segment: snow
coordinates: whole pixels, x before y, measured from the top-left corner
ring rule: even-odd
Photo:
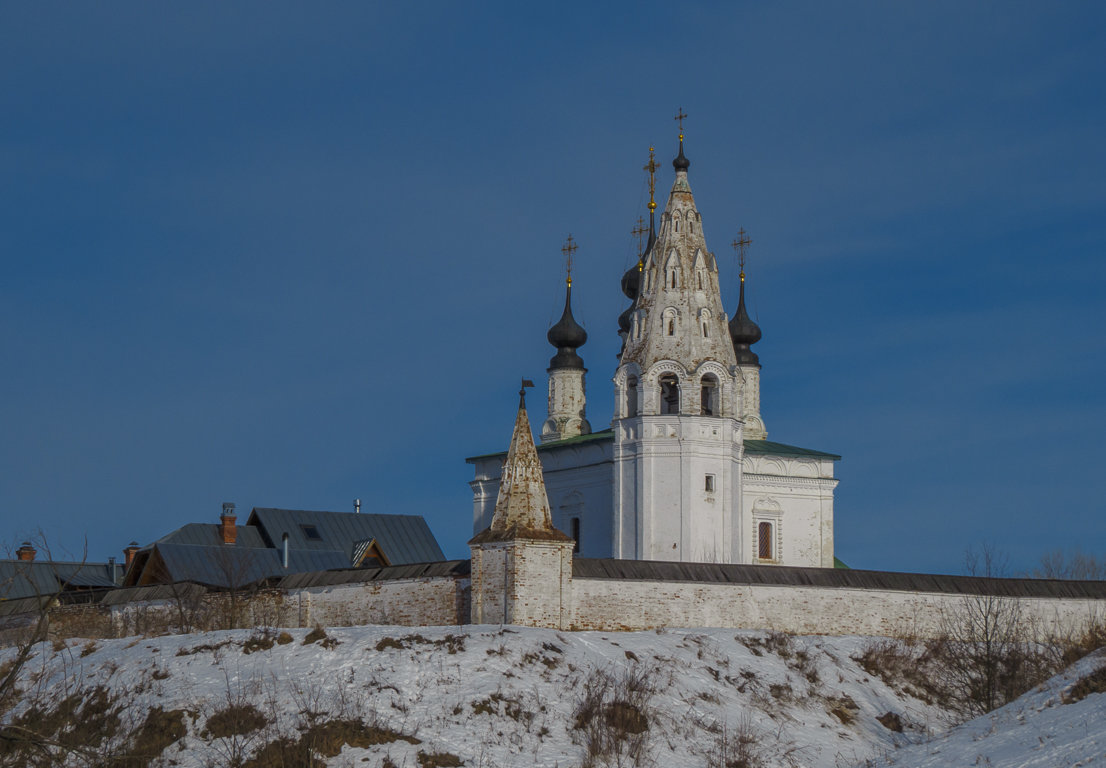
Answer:
[[[285,641],[247,654],[242,646],[265,635],[258,629],[174,636],[69,642],[62,648],[40,643],[22,675],[23,699],[4,719],[16,717],[34,702],[57,701],[75,690],[105,686],[127,698],[130,721],[139,723],[150,707],[186,710],[188,735],[165,751],[161,764],[185,768],[227,763],[232,752],[248,753],[281,736],[295,736],[312,719],[353,717],[418,739],[343,749],[327,766],[419,766],[419,752],[456,754],[466,766],[571,766],[584,762],[587,729],[575,728],[577,708],[588,690],[610,681],[607,703],[620,698],[639,702],[649,729],[618,742],[624,748],[635,742],[645,758],[631,763],[626,752],[608,757],[609,765],[722,766],[721,754],[741,741],[768,765],[838,768],[879,762],[880,766],[976,765],[1031,766],[1102,765],[1106,696],[1095,693],[1076,703],[1061,704],[1065,688],[1103,659],[1086,659],[1046,685],[990,715],[949,730],[953,717],[941,708],[894,690],[853,661],[872,639],[857,637],[791,637],[762,632],[709,629],[617,633],[567,632],[517,627],[482,626],[414,628],[374,626],[326,629],[326,640],[307,643],[308,629],[286,629]],[[234,702],[252,701],[272,723],[247,737],[215,739],[204,732],[207,718]],[[903,719],[904,733],[894,733],[876,719],[891,711]],[[0,651],[0,665],[13,654]]]

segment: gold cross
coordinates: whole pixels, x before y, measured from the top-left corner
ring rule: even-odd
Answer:
[[[651,146],[649,163],[642,168],[649,173],[649,180],[650,196],[649,207],[650,211],[655,210],[656,204],[654,199],[655,187],[655,172],[659,167],[654,158],[654,147]]]
[[[639,261],[643,253],[643,243],[645,234],[649,231],[646,227],[643,217],[639,216],[635,226],[632,230],[631,234],[637,238],[638,243]]]
[[[571,286],[572,278],[571,276],[573,264],[573,254],[577,251],[577,246],[571,234],[569,234],[564,245],[561,250],[566,259],[567,284]]]
[[[689,116],[682,111],[682,107],[678,107],[678,113],[675,117],[679,124],[679,128],[681,135],[683,130],[682,127],[682,121]]]
[[[739,255],[739,262],[743,279],[744,275],[745,256],[746,248],[753,242],[747,236],[743,226],[739,231],[739,238],[734,240],[731,244],[734,249]]]

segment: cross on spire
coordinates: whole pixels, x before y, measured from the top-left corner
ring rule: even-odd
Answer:
[[[643,217],[639,216],[631,233],[637,240],[639,257],[639,262],[643,256],[644,242],[644,237],[649,231],[645,224]]]
[[[689,116],[683,112],[682,107],[678,107],[678,112],[674,119],[679,123],[680,138],[682,139],[683,128],[682,127],[682,121]]]
[[[739,231],[739,237],[730,244],[738,254],[739,258],[740,272],[740,276],[743,282],[745,276],[744,269],[746,253],[746,248],[753,242],[748,237],[743,227]]]
[[[565,256],[566,262],[567,284],[571,287],[572,279],[573,256],[578,247],[574,241],[573,235],[569,234],[564,245],[561,250],[562,254]]]
[[[657,207],[654,197],[655,193],[655,172],[659,167],[654,158],[654,153],[655,149],[652,145],[649,150],[650,155],[649,162],[642,168],[649,173],[649,185],[650,193],[649,210],[652,211]]]

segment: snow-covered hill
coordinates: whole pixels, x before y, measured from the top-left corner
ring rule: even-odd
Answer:
[[[916,686],[887,683],[870,673],[872,652],[881,641],[863,638],[799,637],[727,630],[678,630],[630,633],[564,633],[538,629],[468,626],[459,628],[366,627],[276,631],[242,630],[178,636],[41,644],[22,672],[20,701],[3,720],[66,745],[90,744],[96,760],[124,754],[159,758],[153,765],[311,765],[380,767],[633,765],[638,766],[851,766],[893,753],[895,765],[968,765],[961,743],[979,748],[997,734],[1028,727],[1045,742],[1038,755],[1063,742],[1063,761],[1025,765],[1070,765],[1100,744],[1105,697],[1097,693],[1063,706],[1063,682],[1054,682],[991,716],[955,730],[942,741],[919,744],[946,732],[953,718]],[[1009,737],[994,752],[1003,756],[1030,743],[1030,737]],[[30,754],[29,747],[0,757],[15,766]],[[1078,677],[1095,665],[1091,658],[1070,672]],[[70,756],[74,766],[89,757],[79,749]],[[1082,728],[1082,741],[1064,735]]]

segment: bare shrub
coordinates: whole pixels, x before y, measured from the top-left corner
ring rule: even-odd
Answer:
[[[573,730],[581,736],[586,756],[581,766],[585,768],[606,764],[623,765],[644,765],[648,758],[648,733],[652,716],[649,704],[656,688],[654,670],[640,664],[635,664],[619,677],[604,671],[597,672],[586,679],[573,712]]]
[[[708,755],[707,768],[768,768],[773,765],[766,750],[764,735],[754,727],[748,715],[742,717],[734,727],[723,726],[715,742],[713,751]]]
[[[1081,700],[1090,694],[1099,693],[1106,693],[1106,665],[1105,665],[1079,679],[1063,696],[1063,704],[1070,704]]]

